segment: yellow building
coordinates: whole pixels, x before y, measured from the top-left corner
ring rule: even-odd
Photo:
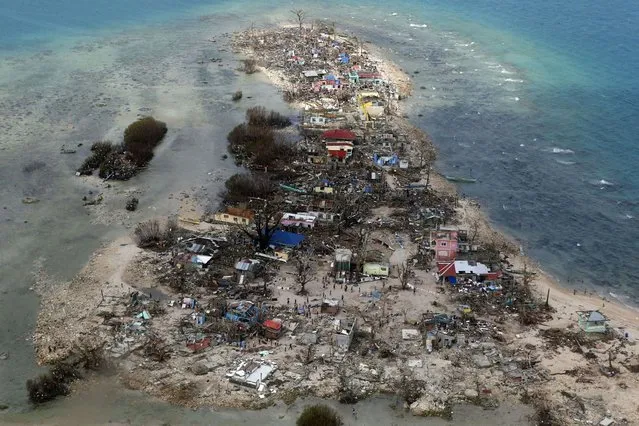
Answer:
[[[252,223],[254,215],[254,213],[250,210],[243,209],[239,208],[228,207],[224,212],[219,212],[214,215],[214,219],[217,221],[232,224],[244,225],[248,225]]]

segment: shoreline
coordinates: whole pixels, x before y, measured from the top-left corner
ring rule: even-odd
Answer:
[[[65,294],[64,300],[69,296],[69,292],[79,289],[78,283],[85,280],[92,281],[102,290],[111,290],[120,297],[141,287],[138,283],[136,287],[127,286],[125,275],[130,263],[123,262],[139,255],[143,252],[133,247],[132,240],[124,238],[115,242],[95,254],[87,266],[79,275],[79,279],[66,284],[66,288],[60,287],[50,294],[43,297],[50,305],[55,298]],[[564,324],[572,315],[576,308],[589,309],[600,309],[612,318],[614,323],[621,321],[634,335],[638,335],[639,331],[636,327],[630,328],[631,323],[637,319],[637,312],[615,303],[599,301],[593,296],[570,295],[568,291],[546,274],[537,265],[533,267],[537,273],[535,279],[538,296],[544,296],[547,288],[551,289],[550,296],[551,306],[562,305],[557,314],[558,319],[548,323],[557,326]],[[188,403],[180,399],[179,380],[171,385],[179,386],[168,389],[151,389],[145,379],[134,374],[129,375],[130,380],[124,379],[131,387],[141,389],[174,403]],[[254,402],[254,397],[250,394],[228,393],[233,396],[221,403],[218,398],[214,398],[213,392],[197,404],[198,406],[211,404],[221,406],[230,406],[239,402],[237,406],[246,407],[247,402],[253,408],[260,408]],[[500,235],[505,238],[510,239],[508,235],[495,231],[490,225],[489,219],[481,211],[470,206],[469,200],[461,200],[462,207],[458,209],[458,216],[462,222],[474,214],[479,214],[483,233]],[[41,356],[44,348],[50,342],[44,337],[46,329],[40,319],[46,324],[51,319],[42,310],[38,317],[38,324],[36,344],[40,349],[39,360],[44,361],[51,357]],[[459,197],[455,187],[444,179],[441,175],[431,176],[432,183],[437,192],[451,191],[450,196]],[[525,263],[529,265],[533,263],[524,256],[517,256],[511,260],[517,270]],[[272,83],[279,86],[285,80],[280,76],[268,70],[262,71],[272,79]],[[79,313],[78,320],[83,329],[86,325],[86,319],[90,314],[89,310]],[[88,292],[84,297],[96,297],[95,288],[81,287]],[[393,74],[403,74],[395,65],[387,68]],[[97,281],[104,280],[105,275],[110,284],[105,287]],[[495,391],[500,394],[499,398],[508,399],[508,393]],[[326,396],[334,397],[335,389],[324,389],[329,392]],[[389,382],[385,387],[390,391],[394,388]],[[378,58],[380,64],[389,64],[382,58]],[[430,402],[430,406],[441,407],[441,404]],[[54,351],[54,358],[64,356]],[[67,322],[70,318],[65,314],[62,320]],[[421,409],[423,414],[430,412],[430,409]],[[112,262],[119,264],[115,271]],[[406,81],[411,81],[409,77],[404,74]],[[94,322],[94,326],[99,329],[99,324]],[[601,307],[599,302],[606,303]],[[230,391],[237,390],[232,386]],[[456,391],[455,397],[460,398]],[[385,386],[379,386],[382,391]],[[101,263],[106,259],[106,264]]]

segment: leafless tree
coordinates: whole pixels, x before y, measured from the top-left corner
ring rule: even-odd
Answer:
[[[268,199],[254,198],[249,201],[249,207],[254,213],[252,224],[246,225],[238,225],[243,232],[257,243],[258,249],[262,251],[267,249],[271,238],[277,229],[280,220],[282,216],[283,200],[276,197]]]
[[[171,349],[170,345],[166,343],[164,339],[161,338],[154,334],[153,334],[148,337],[146,344],[145,342],[144,351],[144,355],[153,359],[158,362],[163,362],[169,359],[171,355]]]
[[[345,228],[349,228],[360,222],[366,215],[370,206],[363,194],[339,194],[335,197],[333,211],[339,215],[338,226],[338,232]]]
[[[437,158],[437,151],[430,137],[420,130],[416,129],[412,133],[411,137],[415,138],[414,146],[418,154],[420,168],[425,169],[426,173],[426,185],[430,185],[430,178],[433,165]]]
[[[309,282],[313,280],[315,272],[309,257],[305,255],[301,255],[297,260],[296,267],[296,280],[300,287],[299,294],[306,294],[306,290],[305,287]]]
[[[300,32],[302,31],[304,21],[305,21],[306,16],[306,12],[302,9],[295,9],[291,10],[291,13],[294,14],[299,26]]]
[[[398,266],[399,272],[399,277],[401,288],[405,290],[408,286],[409,282],[414,275],[413,270],[413,263],[410,257]]]
[[[469,244],[472,245],[474,244],[479,234],[481,228],[482,220],[481,222],[481,218],[478,214],[476,215],[470,219],[469,223],[470,231],[469,240]]]
[[[362,266],[367,254],[369,237],[370,237],[370,231],[366,228],[363,227],[359,229],[357,245],[355,252],[355,271],[354,276],[355,282],[359,282],[360,275],[362,271]]]

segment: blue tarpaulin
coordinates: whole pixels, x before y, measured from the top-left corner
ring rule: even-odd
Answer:
[[[280,230],[276,230],[271,237],[269,244],[274,246],[287,247],[298,247],[305,238],[303,235],[284,231]]]

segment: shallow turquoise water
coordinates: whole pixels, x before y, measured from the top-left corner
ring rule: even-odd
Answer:
[[[634,71],[639,68],[639,6],[629,1],[517,2],[513,0],[403,1],[395,2],[326,2],[321,7],[310,2],[295,2],[315,18],[328,19],[380,45],[414,77],[416,91],[410,102],[412,119],[431,133],[442,152],[439,168],[447,174],[478,176],[480,183],[461,187],[462,192],[479,198],[496,223],[522,240],[522,247],[542,262],[543,266],[573,286],[591,285],[601,292],[611,292],[638,300],[639,265],[632,253],[639,235],[639,151],[635,143],[639,128],[639,83]],[[159,153],[150,172],[129,184],[143,186],[149,193],[142,216],[170,210],[166,193],[190,187],[215,186],[206,173],[220,166],[217,144],[242,111],[234,111],[228,97],[237,87],[248,87],[233,73],[232,55],[206,40],[240,28],[290,19],[291,2],[129,1],[120,0],[23,2],[0,0],[0,197],[4,209],[0,211],[0,292],[0,352],[9,348],[11,358],[0,365],[0,403],[24,401],[23,381],[35,371],[28,341],[38,301],[29,289],[33,281],[29,270],[35,257],[45,257],[55,273],[64,278],[73,275],[110,228],[91,225],[84,209],[77,201],[88,190],[71,176],[77,159],[58,155],[59,145],[120,136],[123,121],[149,110],[169,121],[175,132],[164,153]],[[225,57],[225,69],[197,65],[202,58]],[[32,173],[24,172],[24,165],[48,158],[49,166]],[[274,96],[262,88],[254,93],[256,104]],[[44,201],[37,205],[24,206],[22,196],[36,196]],[[163,179],[162,167],[173,167],[174,174]]]

